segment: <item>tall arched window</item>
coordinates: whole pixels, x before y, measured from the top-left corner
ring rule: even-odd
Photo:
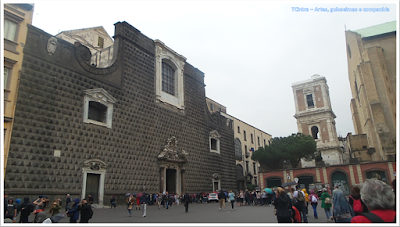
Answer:
[[[311,128],[312,136],[314,139],[318,139],[318,136],[319,130],[317,126],[314,126]]]
[[[236,137],[234,141],[235,149],[235,156],[236,160],[237,160],[241,161],[243,158],[242,154],[242,150],[241,141],[237,138]]]

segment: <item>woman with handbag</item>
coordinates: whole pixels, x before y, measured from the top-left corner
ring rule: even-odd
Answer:
[[[329,221],[334,218],[332,216],[331,209],[332,205],[329,193],[328,193],[326,188],[323,188],[323,193],[321,195],[321,208],[324,208],[327,219],[327,221]]]
[[[133,207],[135,203],[135,199],[132,193],[126,200],[127,204],[127,208],[129,213],[129,217],[131,217]]]

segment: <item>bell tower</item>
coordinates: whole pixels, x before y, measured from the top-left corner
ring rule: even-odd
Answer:
[[[342,153],[340,148],[336,130],[335,121],[336,116],[333,111],[331,105],[329,93],[329,89],[326,78],[315,73],[310,79],[292,84],[295,103],[295,114],[294,116],[297,120],[298,131],[306,135],[311,135],[315,140],[317,144],[317,150],[321,152],[322,161],[331,165],[343,163]],[[302,166],[314,166],[315,162],[306,162],[302,159]]]

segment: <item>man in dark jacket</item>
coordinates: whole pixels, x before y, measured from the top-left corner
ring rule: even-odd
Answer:
[[[24,197],[23,201],[20,206],[21,207],[20,218],[20,223],[28,223],[28,219],[29,215],[33,212],[34,208],[34,205],[29,201],[29,197]]]
[[[149,195],[144,192],[142,193],[144,194],[140,197],[140,201],[142,212],[142,217],[146,217],[146,207],[149,202]]]
[[[86,199],[83,199],[81,203],[80,213],[81,215],[80,223],[88,223],[89,219],[91,219],[93,212],[90,204],[87,203]]]
[[[15,220],[17,213],[17,207],[14,203],[14,202],[13,198],[9,198],[8,200],[5,216],[5,218],[9,218],[15,222]]]
[[[70,217],[70,222],[68,223],[76,223],[79,218],[80,201],[79,198],[75,198],[71,207],[71,209],[66,212],[67,216],[69,213]]]
[[[185,193],[183,199],[184,204],[185,208],[185,212],[188,212],[188,208],[190,200],[190,197],[188,193]]]
[[[221,189],[218,195],[219,202],[220,206],[219,204],[219,208],[220,210],[223,206],[223,210],[225,210],[225,202],[226,198],[225,194]]]

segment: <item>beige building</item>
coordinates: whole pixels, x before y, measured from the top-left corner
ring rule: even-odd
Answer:
[[[23,50],[27,35],[27,24],[32,24],[34,4],[4,4],[4,72],[3,76],[4,88],[4,175],[8,157],[10,140],[12,131],[16,100],[18,89],[18,84],[23,58]]]
[[[68,42],[73,44],[76,42],[78,42],[87,47],[88,47],[92,54],[91,61],[91,65],[95,66],[98,68],[105,68],[109,66],[113,63],[114,46],[114,42],[113,40],[102,26],[98,27],[79,29],[61,32],[55,36]]]
[[[352,93],[352,98],[350,103],[352,114],[353,123],[356,135],[347,135],[351,142],[348,146],[353,147],[351,158],[361,161],[372,161],[395,160],[396,136],[396,27],[396,21],[352,31],[345,31],[348,66],[349,81]]]
[[[343,164],[343,143],[340,142],[337,136],[335,120],[336,116],[333,111],[331,105],[329,93],[329,89],[326,78],[316,74],[311,77],[311,79],[292,84],[293,93],[295,102],[295,114],[294,116],[297,120],[298,131],[306,135],[311,135],[315,140],[317,144],[317,150],[321,152],[322,161],[330,165]],[[315,161],[306,162],[303,158],[301,162],[302,167],[308,167],[315,166]]]
[[[259,186],[260,184],[260,179],[258,179],[259,169],[260,165],[258,161],[251,160],[252,153],[260,147],[267,146],[268,142],[272,137],[271,135],[261,130],[226,113],[226,107],[208,98],[207,99],[207,104],[208,108],[211,113],[219,112],[224,117],[233,121],[234,136],[235,154],[236,161],[237,189],[239,190],[243,190],[247,188],[247,184],[253,184]]]

